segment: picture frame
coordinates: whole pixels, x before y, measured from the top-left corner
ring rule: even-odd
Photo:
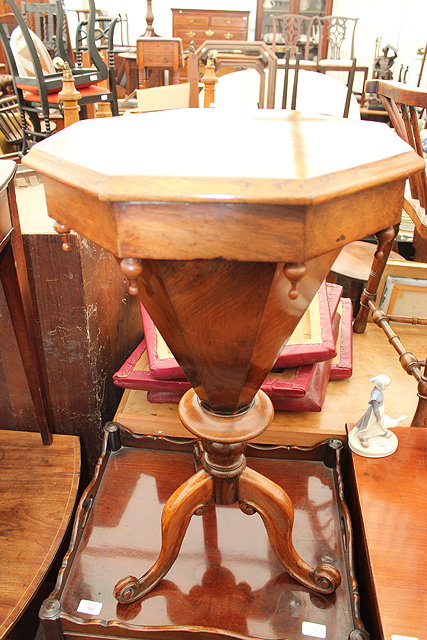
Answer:
[[[376,297],[377,305],[388,315],[415,317],[427,317],[427,263],[391,260],[387,263],[381,278]]]

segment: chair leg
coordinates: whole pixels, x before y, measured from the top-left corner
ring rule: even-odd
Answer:
[[[377,249],[375,253],[369,277],[366,285],[362,293],[360,303],[360,308],[353,325],[353,331],[356,333],[363,333],[366,329],[367,322],[369,311],[369,300],[375,300],[378,287],[383,272],[399,229],[399,223],[397,225],[384,229],[376,233],[377,243]]]
[[[43,444],[51,444],[52,438],[48,423],[48,413],[47,402],[42,386],[42,375],[39,358],[35,344],[35,335],[30,335],[28,328],[29,316],[31,314],[29,294],[29,288],[25,287],[26,274],[19,273],[16,264],[20,262],[19,257],[15,255],[11,240],[0,256],[0,275],[16,338],[34,407],[37,422],[42,438]],[[24,283],[24,291],[21,289]]]
[[[118,99],[113,97],[110,101],[110,104],[112,116],[118,116],[119,114],[118,104],[117,100]]]

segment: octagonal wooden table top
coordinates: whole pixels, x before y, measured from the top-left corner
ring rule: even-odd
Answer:
[[[25,158],[24,163],[49,176],[108,201],[131,201],[135,199],[147,201],[260,202],[296,204],[318,202],[342,193],[404,176],[423,168],[424,162],[384,124],[304,115],[294,111],[262,110],[244,112],[209,109],[181,109],[114,118],[81,121],[36,145]]]

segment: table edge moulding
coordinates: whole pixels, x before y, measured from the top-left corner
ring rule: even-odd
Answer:
[[[24,162],[47,176],[45,183],[49,214],[57,219],[65,250],[70,227],[114,253],[130,283],[129,293],[138,295],[193,387],[179,402],[179,419],[199,441],[195,454],[196,473],[181,484],[167,500],[161,517],[162,543],[156,562],[139,578],[130,575],[117,581],[113,595],[122,606],[133,603],[152,591],[174,564],[193,514],[202,514],[212,505],[238,505],[245,514],[259,513],[278,561],[297,582],[320,594],[333,594],[343,578],[336,566],[322,555],[320,563],[311,567],[297,552],[292,539],[294,508],[286,489],[246,465],[245,450],[247,442],[267,429],[273,417],[271,401],[259,388],[344,244],[374,232],[387,239],[389,226],[399,220],[406,177],[425,166],[418,155],[384,126],[338,119],[313,118],[285,112],[264,114],[201,110],[178,110],[119,119],[79,122],[32,148]],[[153,149],[148,156],[139,151],[160,128],[170,145],[170,153]],[[267,139],[281,139],[280,162],[262,152]],[[209,147],[209,159],[204,163],[199,153],[201,132],[216,143]],[[231,133],[240,141],[240,156],[223,153]]]

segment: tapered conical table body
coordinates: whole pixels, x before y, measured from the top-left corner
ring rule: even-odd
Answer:
[[[305,116],[292,112],[221,113],[214,110],[180,110],[129,117],[80,122],[33,147],[24,162],[44,174],[49,214],[58,221],[56,228],[63,236],[66,249],[69,229],[75,230],[114,253],[130,283],[130,293],[138,294],[194,388],[182,398],[179,409],[181,421],[200,441],[197,457],[198,471],[169,498],[162,515],[162,549],[154,565],[140,579],[130,575],[116,583],[115,596],[121,604],[137,600],[156,586],[174,562],[192,515],[203,513],[209,503],[238,504],[245,513],[260,513],[275,553],[287,571],[302,584],[324,594],[333,592],[341,582],[338,570],[327,563],[312,568],[297,553],[292,542],[293,506],[284,489],[245,466],[245,443],[266,429],[274,416],[271,402],[259,388],[344,244],[395,225],[400,218],[405,178],[424,167],[421,159],[388,128],[378,124]]]

